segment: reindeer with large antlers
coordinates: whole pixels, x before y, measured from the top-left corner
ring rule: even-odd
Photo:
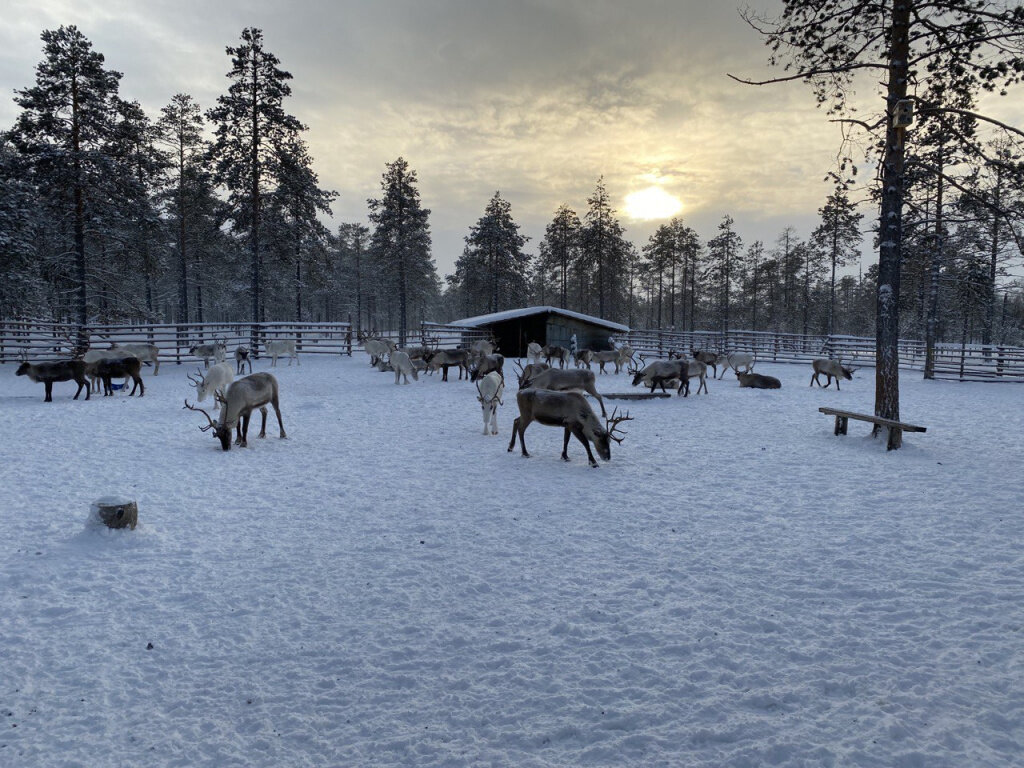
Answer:
[[[287,437],[283,424],[279,407],[279,389],[277,379],[267,372],[260,372],[240,379],[231,384],[225,396],[214,395],[221,406],[220,418],[216,423],[205,410],[191,405],[185,400],[185,408],[203,413],[208,419],[209,425],[198,427],[204,432],[213,429],[215,437],[220,440],[221,446],[224,451],[230,450],[232,429],[238,430],[235,444],[247,448],[247,434],[251,413],[255,408],[259,408],[262,416],[261,430],[258,438],[266,438],[267,402],[273,406],[279,423],[281,440]]]
[[[565,392],[527,388],[518,391],[517,398],[520,414],[514,421],[512,439],[508,448],[509,453],[513,451],[518,435],[523,457],[529,457],[524,438],[525,429],[534,421],[544,425],[564,428],[562,459],[568,461],[567,449],[570,437],[574,435],[584,445],[591,467],[599,466],[590,448],[591,441],[603,461],[610,461],[610,441],[622,442],[626,433],[616,429],[621,422],[632,420],[628,413],[622,416],[617,415],[617,409],[602,425],[586,399],[578,392],[569,391]],[[622,437],[615,436],[617,430]]]
[[[210,394],[223,396],[235,377],[232,367],[228,362],[214,364],[203,377],[202,370],[198,369],[196,375],[187,374],[188,379],[197,391],[197,402],[203,402]]]

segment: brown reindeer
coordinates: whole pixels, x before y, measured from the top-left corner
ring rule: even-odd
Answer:
[[[52,389],[53,383],[73,380],[79,385],[73,399],[77,400],[83,387],[86,389],[86,400],[90,399],[90,387],[86,375],[86,364],[80,359],[49,362],[31,363],[27,361],[21,363],[16,372],[17,376],[26,375],[31,381],[44,383],[45,389],[44,402],[52,402]]]
[[[267,409],[266,404],[271,404],[275,411],[279,424],[281,440],[287,437],[284,429],[279,406],[279,389],[277,379],[267,372],[259,372],[234,381],[223,398],[217,394],[217,400],[222,404],[219,420],[215,423],[205,410],[191,405],[185,400],[185,408],[203,413],[208,419],[209,425],[199,427],[204,432],[213,429],[215,437],[220,440],[221,446],[224,451],[230,450],[232,429],[238,430],[235,444],[247,448],[247,434],[251,413],[255,408],[259,408],[262,416],[261,430],[258,438],[265,438],[266,434]]]
[[[603,461],[610,461],[610,440],[621,443],[625,433],[620,431],[623,437],[616,437],[614,433],[622,421],[632,420],[627,412],[624,416],[618,416],[616,410],[603,426],[586,399],[578,392],[564,392],[529,388],[517,391],[517,402],[520,414],[514,421],[511,441],[508,448],[509,453],[513,451],[517,436],[520,442],[523,457],[531,456],[526,449],[524,435],[528,426],[534,421],[544,425],[564,428],[562,459],[568,462],[567,448],[571,436],[575,436],[584,446],[591,466],[599,466],[590,448],[591,441]]]

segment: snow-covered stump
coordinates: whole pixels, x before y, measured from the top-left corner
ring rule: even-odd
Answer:
[[[110,528],[118,529],[127,527],[132,530],[136,527],[138,519],[137,501],[122,497],[108,496],[93,502],[91,506],[92,513],[95,519]]]

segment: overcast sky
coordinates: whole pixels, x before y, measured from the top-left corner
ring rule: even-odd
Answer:
[[[840,137],[803,84],[755,88],[734,83],[725,73],[766,77],[767,48],[743,22],[731,0],[461,0],[297,0],[290,2],[196,0],[6,0],[0,35],[0,126],[11,126],[17,111],[12,92],[31,85],[42,54],[41,31],[75,23],[112,69],[122,72],[121,97],[139,101],[154,119],[175,93],[189,93],[206,109],[228,88],[226,46],[238,44],[243,27],[261,27],[266,47],[293,76],[293,95],[285,107],[310,128],[305,134],[323,187],[339,192],[333,223],[366,221],[366,198],[379,196],[384,164],[402,156],[418,174],[423,204],[432,211],[433,254],[442,275],[450,273],[467,234],[496,190],[508,201],[533,254],[558,205],[565,203],[582,215],[601,175],[629,239],[640,248],[661,220],[635,220],[625,212],[628,194],[655,185],[682,201],[681,218],[708,240],[725,214],[732,215],[746,244],[760,238],[770,246],[786,224],[807,237],[830,188],[823,178],[833,164]],[[752,5],[775,10],[782,4],[764,1]]]

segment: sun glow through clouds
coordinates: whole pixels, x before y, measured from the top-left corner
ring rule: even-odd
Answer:
[[[679,213],[682,209],[682,202],[659,186],[651,186],[627,195],[625,209],[628,216],[633,219],[640,220],[649,220],[669,218]]]

